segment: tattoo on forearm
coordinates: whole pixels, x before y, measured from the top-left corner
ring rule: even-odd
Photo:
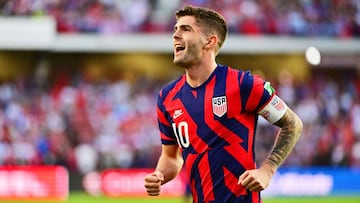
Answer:
[[[294,147],[301,134],[302,130],[302,124],[301,120],[297,117],[295,113],[290,110],[288,110],[282,118],[275,124],[281,128],[281,129],[278,135],[271,153],[270,154],[266,161],[270,165],[275,168],[278,168],[285,159],[290,153]]]

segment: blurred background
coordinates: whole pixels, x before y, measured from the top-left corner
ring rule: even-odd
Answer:
[[[181,75],[184,71],[172,64],[172,31],[175,20],[174,11],[186,4],[210,7],[220,12],[229,23],[230,33],[216,61],[239,69],[250,70],[272,82],[280,96],[297,112],[304,122],[304,132],[296,148],[283,165],[273,185],[284,183],[285,188],[270,187],[264,195],[304,195],[359,194],[360,190],[360,0],[297,0],[293,1],[277,0],[129,0],[0,0],[0,164],[6,172],[10,166],[21,167],[13,170],[20,170],[22,166],[62,166],[68,173],[70,191],[84,190],[97,195],[104,193],[104,171],[121,172],[122,168],[132,174],[133,170],[153,168],[161,151],[155,111],[157,94],[162,86]],[[256,142],[257,161],[261,164],[271,148],[277,129],[260,118]],[[9,185],[3,184],[0,191],[4,191]],[[119,195],[108,191],[109,195]],[[142,189],[142,178],[139,184]],[[291,187],[285,183],[296,185]]]

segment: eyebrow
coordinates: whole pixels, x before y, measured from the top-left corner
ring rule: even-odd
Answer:
[[[185,24],[183,25],[177,26],[176,24],[174,27],[174,31],[176,31],[176,30],[181,28],[182,29],[188,28],[189,29],[194,29],[189,25]]]

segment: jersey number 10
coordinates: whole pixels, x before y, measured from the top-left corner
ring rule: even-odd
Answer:
[[[182,122],[179,122],[178,126],[176,126],[176,123],[172,123],[173,130],[178,142],[179,146],[183,148],[188,148],[190,146],[189,135],[188,127],[188,123],[184,121],[180,121]]]

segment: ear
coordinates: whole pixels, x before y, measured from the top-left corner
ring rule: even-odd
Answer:
[[[215,35],[210,35],[207,39],[207,41],[204,47],[205,48],[215,48],[217,46],[218,42],[218,37]]]

